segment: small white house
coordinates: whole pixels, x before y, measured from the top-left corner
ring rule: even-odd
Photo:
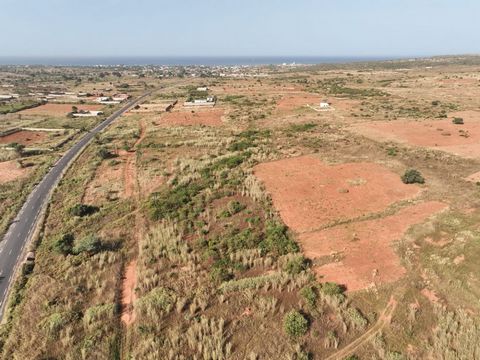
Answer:
[[[208,87],[199,87],[195,90],[200,91],[208,91]]]
[[[322,101],[321,103],[320,101],[320,109],[328,109],[330,108],[330,104],[327,102]]]

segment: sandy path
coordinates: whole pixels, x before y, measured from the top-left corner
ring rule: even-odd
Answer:
[[[366,343],[372,340],[376,334],[380,331],[386,326],[390,324],[395,308],[396,310],[397,302],[392,294],[389,302],[376,323],[368,330],[362,335],[340,350],[325,359],[327,360],[344,359],[353,354],[355,351]]]
[[[136,260],[132,260],[129,264],[126,269],[125,274],[122,285],[122,312],[121,319],[124,324],[129,325],[135,321],[135,313],[133,310],[133,304],[136,299],[135,289],[136,285]]]
[[[126,269],[125,275],[122,286],[122,312],[121,319],[124,324],[128,326],[135,321],[134,301],[136,300],[135,290],[137,282],[136,270],[137,266],[136,260],[132,260]],[[137,183],[136,156],[135,152],[127,153],[127,160],[125,166],[125,196],[129,197],[135,195],[137,199],[139,196],[139,189],[134,185]],[[135,213],[135,227],[134,232],[137,243],[143,235],[145,226],[144,220],[140,212]],[[134,150],[144,140],[146,133],[146,127],[144,122],[140,122],[140,135],[134,145]]]
[[[133,147],[135,152],[129,152],[126,154],[127,158],[125,165],[124,172],[124,185],[125,183],[124,189],[125,197],[130,197],[134,195],[135,191],[135,184],[137,179],[136,168],[136,155],[135,151],[137,146],[142,142],[145,137],[146,131],[146,127],[144,122],[140,122],[140,135]]]

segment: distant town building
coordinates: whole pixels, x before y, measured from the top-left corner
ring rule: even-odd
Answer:
[[[216,103],[216,98],[213,96],[208,96],[207,98],[203,99],[195,99],[191,101],[188,101],[184,102],[184,106],[214,106]]]
[[[203,87],[199,87],[198,86],[197,91],[208,91],[208,87],[204,86]]]

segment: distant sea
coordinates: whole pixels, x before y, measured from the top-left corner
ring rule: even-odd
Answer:
[[[104,65],[108,66],[119,65],[125,65],[129,66],[140,65],[165,65],[172,66],[177,65],[181,66],[194,65],[217,66],[233,66],[276,65],[285,63],[308,64],[347,63],[353,62],[372,61],[376,61],[398,59],[399,57],[312,57],[278,56],[272,57],[254,56],[232,57],[8,57],[0,56],[0,65],[42,65],[65,66],[87,66]]]

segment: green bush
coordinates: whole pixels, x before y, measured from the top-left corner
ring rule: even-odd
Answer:
[[[284,255],[288,253],[293,253],[299,251],[298,245],[288,236],[287,231],[287,227],[276,222],[271,221],[266,224],[265,235],[265,239],[261,242],[260,247],[263,251],[270,252],[276,255]]]
[[[102,250],[102,244],[100,239],[94,235],[88,235],[77,241],[75,245],[72,250],[73,253],[78,255],[85,252],[91,255],[97,253]]]
[[[425,181],[423,177],[419,171],[414,169],[408,169],[401,178],[402,182],[406,184],[412,184],[416,183],[423,184]]]
[[[67,255],[72,253],[72,251],[74,240],[74,236],[71,234],[63,234],[63,235],[56,239],[53,245],[53,249],[59,253],[64,254],[62,255]]]
[[[343,294],[344,290],[345,289],[341,286],[335,283],[331,282],[326,282],[321,285],[320,290],[322,294],[332,296],[336,295]]]
[[[300,273],[308,268],[308,264],[306,259],[301,255],[298,255],[288,261],[284,269],[284,270],[290,274],[295,275]]]
[[[361,329],[365,328],[368,324],[367,318],[366,320],[361,313],[357,308],[353,307],[349,307],[346,312],[346,315],[350,322],[357,328],[361,328]]]
[[[453,124],[459,125],[463,125],[464,123],[464,122],[463,118],[457,117],[455,117],[452,121]]]
[[[227,208],[230,214],[232,215],[236,214],[240,212],[246,208],[246,206],[237,201],[230,201],[227,206]]]
[[[305,335],[308,330],[309,326],[309,322],[299,311],[295,310],[291,310],[290,312],[286,314],[283,321],[284,329],[287,334],[292,337],[297,337]]]
[[[318,296],[317,292],[317,288],[313,286],[307,286],[303,288],[302,288],[300,292],[300,294],[304,299],[308,306],[312,307],[313,308],[316,304],[316,303]]]
[[[87,216],[99,211],[99,208],[95,206],[83,204],[77,204],[75,205],[69,209],[69,213],[74,216],[81,217]]]
[[[210,272],[210,277],[213,281],[218,283],[221,282],[227,281],[232,279],[232,275],[229,269],[230,265],[231,265],[229,261],[224,259],[215,262]]]
[[[100,148],[98,151],[98,156],[102,159],[108,159],[116,157],[114,156],[116,155],[110,152],[110,151],[105,148]]]
[[[160,220],[166,218],[178,216],[178,211],[183,207],[192,203],[194,197],[198,195],[204,188],[204,184],[195,182],[189,184],[179,185],[172,189],[167,189],[161,192],[153,193],[150,199],[149,204],[152,220]]]

